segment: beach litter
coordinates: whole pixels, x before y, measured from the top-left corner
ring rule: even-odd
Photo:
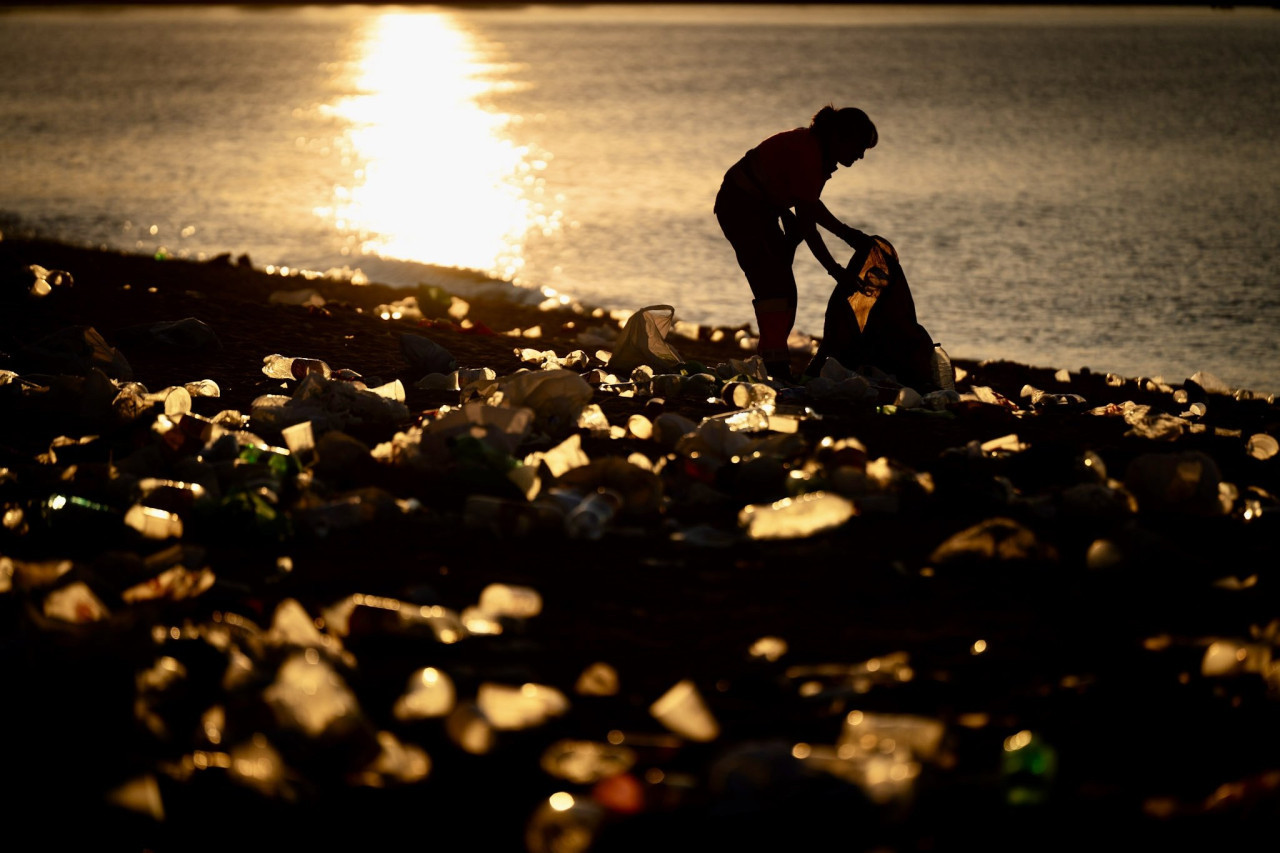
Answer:
[[[793,840],[856,822],[855,849],[925,848],[958,823],[1100,827],[1102,818],[1170,839],[1209,815],[1245,816],[1274,808],[1276,649],[1274,577],[1276,414],[1267,400],[1239,398],[1202,376],[1182,401],[1164,386],[1055,375],[1007,384],[992,365],[957,372],[957,387],[932,398],[828,360],[821,376],[792,390],[769,386],[754,358],[596,369],[582,350],[513,348],[523,371],[463,363],[441,343],[407,332],[399,338],[411,377],[369,384],[318,359],[274,353],[248,367],[263,388],[206,379],[137,382],[107,338],[79,327],[0,372],[0,401],[10,419],[0,466],[0,606],[17,766],[120,837],[154,839],[153,849],[184,849],[196,827],[249,831],[264,821],[318,839],[333,825],[315,816],[359,802],[373,821],[414,815],[447,843],[495,839],[495,849],[606,851],[696,830],[699,841]],[[1115,761],[1117,726],[1123,726],[1125,761]]]

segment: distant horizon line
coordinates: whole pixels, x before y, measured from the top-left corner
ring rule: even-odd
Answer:
[[[595,0],[591,2],[574,2],[570,0],[540,0],[536,2],[467,2],[460,0],[453,2],[395,2],[391,0],[241,0],[211,3],[183,2],[179,0],[132,0],[126,3],[115,0],[39,0],[35,2],[11,2],[0,0],[0,8],[42,8],[50,6],[241,6],[339,6],[360,5],[383,6],[433,6],[512,9],[541,6],[678,5],[695,5],[710,6],[731,5],[918,6],[1011,6],[1152,7],[1220,9],[1226,11],[1236,8],[1267,8],[1280,10],[1280,3],[1186,3],[1155,0],[1130,0],[1126,2],[1091,3],[1080,0],[1059,0],[1055,2],[1029,2],[1025,0],[984,0],[980,2],[956,2],[952,0],[912,0],[906,3],[897,3],[890,0],[805,0],[799,3],[789,3],[784,0],[674,0]]]

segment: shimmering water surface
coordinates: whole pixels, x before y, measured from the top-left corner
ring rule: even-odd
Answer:
[[[1237,387],[1280,392],[1280,12],[1267,9],[649,5],[537,7],[494,10],[418,6],[7,10],[0,18],[0,229],[190,258],[248,252],[257,266],[359,270],[372,279],[409,287],[447,267],[472,269],[612,309],[672,303],[679,319],[721,325],[754,324],[746,286],[710,212],[723,169],[767,134],[801,125],[824,103],[862,106],[879,126],[882,143],[830,182],[823,198],[844,221],[890,239],[900,252],[922,322],[953,355],[1180,380],[1204,370]],[[802,247],[797,259],[801,329],[819,335],[830,281]]]

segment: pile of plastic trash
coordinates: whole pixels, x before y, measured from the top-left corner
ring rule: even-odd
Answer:
[[[152,390],[134,377],[125,357],[89,328],[44,343],[49,373],[0,371],[0,397],[7,417],[25,420],[38,447],[0,470],[0,586],[7,649],[37,667],[44,652],[64,667],[34,681],[92,676],[107,718],[122,722],[127,760],[81,773],[81,793],[155,828],[236,821],[220,809],[276,819],[300,809],[314,819],[338,792],[382,792],[381,817],[422,808],[438,823],[488,789],[503,827],[514,812],[529,853],[628,848],[618,838],[696,818],[718,838],[798,840],[855,821],[860,850],[918,833],[917,818],[985,805],[1012,812],[1074,802],[1059,774],[1072,762],[1053,732],[950,703],[948,689],[999,688],[1016,676],[991,670],[980,637],[944,666],[893,648],[849,662],[795,659],[786,638],[762,633],[715,685],[674,673],[665,692],[636,698],[613,663],[599,659],[566,683],[516,643],[535,634],[548,603],[535,585],[488,581],[473,599],[443,601],[426,589],[389,596],[378,579],[382,536],[429,543],[466,534],[543,549],[578,547],[636,569],[624,552],[675,547],[685,567],[777,543],[832,540],[823,557],[856,552],[860,527],[926,517],[941,525],[961,502],[979,506],[983,519],[955,523],[918,565],[892,564],[905,580],[1043,589],[1047,577],[1146,570],[1157,548],[1142,536],[1144,512],[1201,524],[1261,525],[1278,507],[1265,485],[1278,448],[1268,432],[1204,426],[1205,404],[1164,385],[1172,412],[1132,403],[1091,407],[1080,393],[1026,388],[1016,400],[972,382],[926,395],[830,361],[808,386],[776,386],[755,357],[718,364],[638,365],[617,376],[606,353],[518,350],[527,368],[503,377],[483,365],[460,366],[444,347],[419,334],[401,337],[406,362],[423,375],[415,389],[456,395],[456,402],[412,413],[400,381],[367,385],[361,375],[312,359],[265,353],[262,373],[283,383],[242,410],[222,407],[218,384],[200,379]],[[1123,425],[1131,439],[1148,442],[1115,472],[1101,454],[1082,447],[1047,479],[1028,437],[1010,432],[951,446],[925,471],[874,454],[832,414],[854,406],[862,417],[949,423],[986,408],[1027,424],[1062,411]],[[1126,678],[1158,673],[1156,696],[1195,690],[1214,721],[1235,720],[1224,690],[1248,708],[1280,687],[1276,622],[1244,620],[1206,634],[1153,637],[1145,648],[1114,649]],[[1125,818],[1201,815],[1215,807],[1208,789],[1201,798],[1180,791],[1134,803]],[[308,581],[294,561],[356,541],[368,560]],[[1213,763],[1216,783],[1237,785],[1225,798],[1276,797],[1274,783]],[[1227,563],[1202,588],[1249,592],[1265,567]],[[1210,454],[1177,443],[1195,435],[1232,445],[1234,483]],[[1107,672],[1042,685],[1046,696],[1085,696]],[[679,398],[716,410],[697,420],[661,404]],[[69,701],[79,690],[65,683],[34,707]],[[90,712],[60,706],[52,719],[71,722]],[[969,784],[963,801],[944,805],[945,791]]]

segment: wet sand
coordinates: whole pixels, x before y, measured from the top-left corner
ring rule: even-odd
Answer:
[[[618,322],[565,308],[543,311],[502,299],[471,299],[434,319],[381,320],[377,308],[407,295],[379,285],[272,275],[229,257],[205,263],[155,259],[9,239],[0,243],[0,461],[0,626],[8,811],[35,836],[114,849],[184,850],[345,841],[376,850],[410,842],[491,850],[810,849],[918,850],[1079,846],[1120,829],[1156,842],[1228,843],[1272,822],[1280,805],[1276,567],[1280,416],[1273,401],[1200,379],[1119,377],[1105,371],[957,361],[959,399],[941,409],[892,407],[894,393],[792,395],[769,431],[679,430],[736,410],[703,394],[628,395],[589,379]],[[401,348],[402,333],[433,340],[463,369],[491,368],[499,382],[528,367],[520,349],[590,358],[571,367],[612,429],[579,427],[544,400],[517,437],[473,420],[450,432],[432,424],[460,411],[463,392],[419,388],[426,371]],[[321,360],[375,388],[400,380],[403,408],[347,382],[269,379],[261,369],[271,353]],[[275,455],[245,447],[285,448],[280,405],[303,385],[318,403],[314,451]],[[712,371],[747,356],[729,328],[669,338],[687,362]],[[622,499],[599,538],[570,536],[563,508],[604,485]],[[123,407],[117,395],[128,378],[152,392],[212,379],[221,395],[153,404]],[[150,539],[123,520],[131,505],[150,502],[182,522],[182,535]],[[708,729],[660,719],[677,686],[701,699]],[[30,264],[72,275],[35,297]],[[205,483],[201,496],[164,486],[144,499],[145,479]],[[314,289],[313,306],[272,303],[272,292]],[[812,534],[764,538],[770,526],[815,525]],[[101,335],[96,363],[84,344],[86,327]],[[411,679],[432,689],[405,703]]]

